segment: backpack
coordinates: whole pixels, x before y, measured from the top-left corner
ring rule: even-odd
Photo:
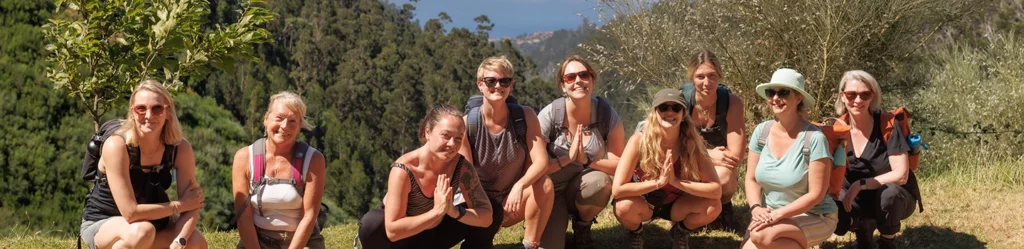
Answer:
[[[264,177],[265,171],[265,155],[266,157],[265,144],[266,138],[260,138],[248,147],[249,153],[248,169],[250,173],[249,192],[241,209],[236,211],[229,224],[236,224],[239,214],[248,206],[253,195],[262,196],[263,187],[277,179],[269,179]],[[293,145],[291,164],[292,178],[295,182],[296,187],[300,188],[299,195],[304,196],[304,189],[305,179],[308,172],[310,161],[317,150],[304,142],[298,141]],[[330,209],[321,201],[320,211],[317,216],[315,228],[322,230],[326,221],[326,216]],[[259,212],[262,216],[262,199],[257,197],[257,203],[254,212]]]
[[[833,154],[838,150],[840,145],[843,145],[848,151],[849,147],[848,143],[851,127],[840,121],[831,124],[825,123],[812,123],[816,129],[821,131],[825,136],[828,143],[828,148]],[[838,199],[843,187],[843,182],[846,170],[849,165],[849,160],[841,165],[835,165],[835,161],[833,161],[833,167],[829,176],[829,187],[826,193],[836,199]],[[764,148],[772,126],[776,122],[773,120],[768,120],[760,132],[757,140],[758,146]],[[810,164],[810,139],[805,135],[801,150],[805,159],[805,163]],[[844,151],[843,155],[847,154]]]
[[[612,115],[613,110],[609,103],[603,97],[594,97],[597,101],[597,105],[591,109],[596,112],[596,120],[592,120],[591,124],[586,127],[587,129],[596,128],[600,133],[604,141],[607,141],[609,135],[614,125],[608,122]],[[552,110],[550,112],[553,124],[552,129],[546,134],[549,142],[554,142],[560,129],[564,128],[565,110],[566,101],[565,97],[561,97],[552,102],[551,105]]]
[[[508,96],[505,102],[509,110],[509,118],[513,120],[513,126],[511,130],[517,142],[522,146],[525,151],[529,151],[526,138],[527,128],[523,106],[519,105],[516,99],[512,96]],[[467,101],[466,109],[467,117],[467,130],[470,148],[473,151],[475,151],[474,145],[476,140],[475,133],[476,135],[479,124],[483,121],[481,116],[480,109],[484,100],[482,95],[473,95]]]
[[[907,140],[909,145],[910,144],[908,136],[912,133],[909,125],[911,116],[908,111],[906,111],[905,107],[900,107],[889,112],[881,112],[880,117],[880,121],[883,140],[887,145],[894,128],[898,125],[903,134],[902,139]],[[908,153],[908,162],[910,171],[917,171],[919,167],[920,153]],[[844,114],[839,119],[844,121],[849,119],[848,114]]]
[[[716,90],[718,98],[716,100],[716,108],[719,112],[723,113],[727,113],[729,105],[731,91],[726,86],[719,84]],[[692,115],[695,103],[695,87],[693,83],[688,82],[681,85],[680,89],[686,103],[687,114]]]
[[[106,139],[117,132],[121,127],[123,120],[117,119],[104,122],[101,126],[99,130],[91,137],[87,143],[86,153],[84,153],[83,164],[81,171],[82,180],[91,181],[96,180],[99,160],[101,156],[103,145]]]

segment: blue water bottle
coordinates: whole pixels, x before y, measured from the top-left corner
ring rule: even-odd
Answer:
[[[909,154],[915,155],[920,153],[920,152],[924,150],[928,150],[928,146],[926,143],[922,143],[922,141],[921,137],[919,133],[913,132],[914,133],[910,133],[907,137],[909,146],[911,150],[910,150]]]

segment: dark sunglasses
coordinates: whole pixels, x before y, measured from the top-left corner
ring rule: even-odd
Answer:
[[[659,112],[665,112],[669,110],[670,109],[674,112],[679,112],[683,109],[683,105],[677,104],[663,104],[656,107]]]
[[[869,91],[860,92],[852,91],[846,91],[842,94],[846,97],[848,101],[852,101],[859,96],[860,100],[866,101],[870,100],[873,96],[873,92]]]
[[[774,98],[772,97],[777,96],[780,98],[786,98],[790,95],[792,91],[788,89],[784,88],[778,90],[772,89],[765,89],[765,96],[769,99]]]
[[[134,112],[138,115],[144,115],[148,112],[147,111],[152,113],[154,115],[162,115],[166,109],[166,105],[154,105],[150,106],[142,105],[137,105],[132,108]]]
[[[486,77],[481,80],[481,81],[485,83],[485,86],[489,87],[487,88],[493,88],[497,86],[495,85],[499,85],[502,87],[509,87],[513,82],[513,78],[511,77],[498,78],[492,77]]]
[[[579,71],[581,72],[570,73],[564,74],[562,79],[564,84],[565,83],[569,83],[574,82],[577,78],[577,77],[581,80],[587,81],[591,79],[592,75],[589,71]]]

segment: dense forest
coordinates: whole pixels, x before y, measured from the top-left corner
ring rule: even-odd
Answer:
[[[607,26],[558,31],[547,41],[532,47],[515,48],[509,40],[489,42],[488,32],[493,26],[485,16],[477,17],[477,29],[450,28],[452,21],[445,12],[421,22],[414,20],[416,0],[408,3],[373,0],[299,0],[267,2],[275,17],[265,25],[271,40],[254,48],[255,61],[238,61],[229,71],[211,67],[208,74],[183,78],[183,86],[175,94],[179,118],[195,151],[198,177],[207,197],[200,225],[206,229],[231,230],[230,164],[235,151],[263,135],[262,118],[269,96],[284,89],[302,94],[309,108],[307,115],[316,128],[303,132],[303,139],[324,153],[329,177],[324,196],[332,223],[350,222],[380,202],[390,161],[417,146],[416,123],[434,103],[461,106],[476,90],[473,84],[477,65],[485,56],[506,55],[516,67],[514,96],[522,103],[538,110],[559,95],[550,72],[567,53],[580,53],[594,60],[602,73],[598,93],[609,98],[624,119],[628,132],[637,119],[634,102],[642,103],[650,87],[678,85],[687,55],[697,47],[717,50],[725,63],[725,83],[741,94],[748,106],[748,125],[765,116],[751,86],[766,79],[776,67],[787,66],[823,73],[811,73],[811,87],[825,99],[832,99],[830,89],[844,70],[863,67],[876,74],[886,91],[894,91],[885,106],[906,105],[920,111],[914,127],[931,136],[936,154],[924,162],[946,166],[927,169],[923,175],[975,166],[977,160],[1019,163],[1024,157],[1024,114],[1017,107],[1024,105],[1024,47],[1019,37],[1024,31],[1024,0],[988,0],[972,5],[959,0],[933,11],[909,11],[931,6],[879,7],[908,1],[881,1],[844,8],[893,8],[897,11],[876,16],[905,18],[889,22],[867,22],[863,34],[875,35],[853,42],[826,44],[828,48],[853,47],[820,57],[817,53],[815,31],[785,26],[814,19],[815,9],[836,7],[773,1],[735,4],[729,1],[687,5],[672,1],[646,6],[641,14],[606,15],[635,18],[602,21]],[[0,235],[14,228],[63,235],[77,232],[82,204],[90,185],[79,177],[82,154],[94,128],[84,104],[47,80],[43,28],[57,14],[52,0],[0,0],[0,135]],[[245,1],[210,0],[206,30],[238,20],[238,10]],[[789,11],[807,13],[785,20],[761,18],[783,5]],[[126,95],[102,120],[124,116]],[[996,180],[1018,185],[1023,171],[1015,170]],[[821,101],[814,115],[828,115],[829,101]],[[961,115],[947,111],[953,106],[978,115]],[[608,11],[616,11],[614,3],[631,1],[609,1]],[[848,16],[832,23],[850,24]],[[990,86],[979,91],[978,84]]]

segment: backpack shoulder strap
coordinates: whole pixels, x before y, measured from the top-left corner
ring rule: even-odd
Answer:
[[[717,93],[716,108],[716,112],[723,114],[727,114],[729,106],[731,95],[730,90],[723,85],[719,85],[717,89],[716,88]]]
[[[251,175],[250,179],[252,183],[256,183],[260,181],[264,175],[265,165],[265,138],[260,138],[251,145],[249,147],[249,171]]]
[[[820,131],[820,130],[816,125],[810,124],[811,129],[805,129],[804,133],[803,144],[801,151],[804,157],[805,164],[806,163],[809,167],[810,163],[810,158],[811,154],[810,142],[811,138],[808,136],[811,136],[810,132],[817,131],[815,130]]]
[[[545,134],[548,138],[548,143],[553,143],[555,140],[558,133],[560,132],[564,125],[564,120],[566,115],[566,101],[565,97],[561,97],[551,102],[551,111],[549,112],[553,125],[547,134]]]
[[[292,157],[290,161],[291,166],[292,170],[292,178],[296,180],[296,185],[301,186],[303,185],[306,171],[308,166],[308,162],[307,158],[309,155],[308,151],[311,147],[306,143],[301,141],[297,141],[293,146],[292,151]]]
[[[761,147],[763,151],[763,149],[766,145],[766,141],[770,133],[771,128],[775,122],[774,120],[769,120],[765,122],[764,123],[762,129],[760,133],[757,138],[758,147]]]
[[[513,130],[515,136],[527,152],[529,154],[527,143],[526,135],[527,131],[527,125],[525,120],[525,116],[523,108],[521,105],[509,103],[507,106],[509,110],[509,118],[511,118],[513,122]]]
[[[466,121],[467,125],[467,138],[469,139],[469,143],[471,151],[476,151],[473,147],[475,143],[476,139],[476,134],[478,131],[478,127],[481,122],[480,107],[473,107],[468,110],[467,115]]]
[[[681,85],[680,89],[686,103],[687,114],[692,115],[694,105],[695,97],[695,86],[691,83],[688,82]]]
[[[605,98],[601,97],[594,97],[597,99],[596,112],[597,122],[597,126],[602,136],[604,141],[607,141],[610,133],[616,124],[611,122],[612,114],[613,110],[611,106]]]

